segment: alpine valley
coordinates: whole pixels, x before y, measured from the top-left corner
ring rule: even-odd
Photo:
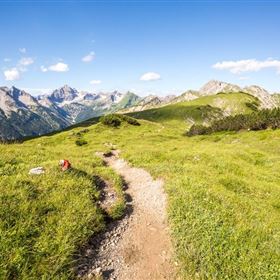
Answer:
[[[215,118],[242,113],[244,113],[242,103],[250,107],[255,106],[255,109],[266,108],[274,108],[279,106],[279,94],[271,94],[266,90],[258,86],[251,86],[243,88],[237,85],[219,81],[212,80],[198,90],[189,90],[178,96],[172,95],[161,97],[154,95],[150,95],[143,98],[131,92],[122,93],[118,91],[93,93],[84,91],[79,91],[67,85],[55,90],[51,94],[40,95],[35,97],[23,90],[13,87],[0,87],[0,138],[2,141],[19,139],[24,137],[41,135],[55,131],[61,130],[67,127],[91,118],[114,112],[125,113],[137,112],[146,110],[184,102],[184,103],[202,99],[204,103],[214,109],[218,108],[221,114],[215,114]],[[231,93],[239,93],[238,101],[230,97]],[[251,105],[248,105],[248,95],[250,98]],[[204,99],[209,96],[213,96],[213,99]],[[221,94],[224,95],[222,99]]]

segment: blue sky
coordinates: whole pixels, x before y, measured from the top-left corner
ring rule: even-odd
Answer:
[[[141,95],[152,93],[163,95],[182,92],[188,89],[197,89],[212,78],[243,85],[259,84],[271,91],[280,91],[280,38],[279,34],[280,18],[280,1],[176,1],[169,0],[139,1],[90,1],[6,1],[0,0],[0,35],[1,39],[0,50],[0,85],[14,86],[27,89],[34,94],[44,89],[53,89],[67,84],[79,89],[95,91],[119,89],[123,91],[132,90]]]

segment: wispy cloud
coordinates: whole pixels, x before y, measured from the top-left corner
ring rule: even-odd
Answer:
[[[9,58],[4,58],[3,61],[6,62],[10,62],[12,60]]]
[[[19,64],[23,66],[27,66],[32,64],[34,63],[34,59],[30,57],[23,57],[19,60]]]
[[[68,64],[61,62],[59,62],[53,65],[48,66],[50,67],[46,67],[42,65],[40,68],[42,72],[52,71],[55,72],[65,72],[69,71],[69,67]]]
[[[94,80],[90,81],[90,84],[93,85],[98,85],[102,83],[102,81],[100,80]]]
[[[19,48],[19,52],[25,54],[27,52],[26,48]]]
[[[15,67],[4,71],[5,80],[8,81],[12,81],[19,80],[21,75],[20,76],[20,71]]]
[[[140,77],[141,82],[142,81],[153,81],[160,80],[161,78],[160,74],[153,72],[148,72],[144,74]]]
[[[84,62],[88,62],[86,63],[90,62],[95,59],[95,54],[93,51],[91,52],[87,55],[82,58],[83,63]]]
[[[267,59],[262,61],[254,59],[247,59],[249,60],[229,61],[225,61],[219,62],[211,66],[215,69],[222,70],[227,70],[234,74],[240,74],[246,72],[257,72],[261,70],[270,68],[275,69],[278,74],[280,74],[280,60]]]

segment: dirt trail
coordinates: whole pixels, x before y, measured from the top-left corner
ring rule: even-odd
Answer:
[[[104,279],[133,280],[161,280],[165,279],[172,280],[176,279],[174,271],[174,263],[172,259],[172,245],[170,240],[166,214],[166,197],[163,188],[163,181],[159,180],[154,180],[149,173],[142,169],[130,167],[126,162],[118,157],[118,152],[115,151],[110,157],[104,157],[104,161],[123,177],[127,185],[126,192],[128,212],[123,220],[110,224],[106,232],[95,238],[92,243],[92,247],[87,258],[95,257],[88,265],[87,280],[97,274],[102,274]]]

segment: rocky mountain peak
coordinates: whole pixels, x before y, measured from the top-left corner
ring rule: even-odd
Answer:
[[[94,93],[82,92],[81,91],[82,98],[83,100],[88,101],[92,101],[98,99],[99,97],[98,95]]]
[[[140,101],[137,105],[145,105],[145,106],[149,104],[150,106],[153,105],[157,105],[161,103],[161,101],[159,97],[155,95],[147,95],[149,96],[145,97],[141,100]]]
[[[22,94],[21,91],[22,90],[20,90],[14,86],[13,85],[9,91],[10,95],[14,98],[18,99],[21,94]]]
[[[39,105],[36,99],[31,95],[23,90],[21,90],[13,86],[9,91],[9,94],[13,99],[16,103],[18,107],[22,107],[39,106]]]
[[[176,95],[171,95],[173,94],[169,95],[168,95],[160,98],[162,103],[168,103],[175,99],[176,97]]]
[[[199,91],[201,95],[211,95],[223,92],[239,92],[242,90],[239,86],[232,84],[216,80],[212,80],[208,82],[199,90]]]
[[[116,90],[114,91],[113,92],[108,94],[108,98],[114,103],[116,103],[120,101],[124,95]]]
[[[53,102],[60,103],[62,103],[66,101],[71,101],[78,97],[78,92],[76,89],[72,88],[67,85],[64,85],[64,86],[60,88],[53,91],[52,94],[49,95],[49,99]]]

